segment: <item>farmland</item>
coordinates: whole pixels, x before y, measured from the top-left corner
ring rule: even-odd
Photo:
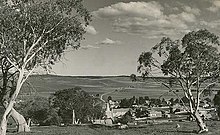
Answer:
[[[167,98],[168,99],[175,96],[171,93],[165,93],[169,91],[168,90],[168,89],[162,86],[157,82],[151,78],[146,80],[145,82],[141,81],[133,82],[130,80],[129,76],[108,76],[104,77],[100,76],[89,76],[85,77],[79,76],[66,76],[46,75],[35,75],[30,77],[26,84],[23,86],[22,95],[31,94],[38,94],[42,96],[48,97],[51,94],[58,90],[60,90],[68,88],[80,87],[87,92],[88,92],[95,95],[97,94],[101,94],[109,92],[108,96],[112,96],[114,100],[115,99],[130,98],[133,96],[148,96],[152,98],[157,98],[164,94],[163,98]],[[179,95],[183,96],[181,91],[180,90]],[[215,89],[219,88],[217,84],[217,86]],[[107,96],[103,97],[107,99]],[[138,79],[141,80],[141,78]],[[175,88],[178,89],[180,88]]]
[[[103,77],[99,76],[93,77],[89,76],[85,77],[67,76],[43,75],[32,75],[22,89],[20,95],[33,95],[37,94],[41,96],[49,97],[53,93],[58,90],[66,89],[69,88],[80,87],[91,94],[101,94],[113,91],[104,97],[110,96],[114,99],[130,98],[133,96],[148,96],[151,98],[157,98],[168,91],[165,87],[161,86],[159,83],[155,82],[155,78],[149,78],[144,82],[142,81],[132,82],[128,76],[111,76]],[[40,126],[33,126],[30,133],[14,133],[14,125],[11,130],[9,127],[9,135],[42,135],[40,134],[47,135],[68,135],[72,134],[81,135],[100,135],[104,134],[109,135],[120,135],[124,134],[129,135],[135,135],[133,134],[143,135],[195,135],[197,130],[196,122],[170,122],[156,125],[147,124],[140,128],[131,128],[123,130],[107,127],[102,126],[100,127],[95,127],[91,125],[83,126],[70,126],[62,127],[52,126],[48,127]],[[220,121],[207,121],[207,125],[209,129],[208,135],[215,135],[220,133],[220,131],[218,128],[220,125]],[[168,99],[171,98],[176,98],[172,93],[168,93],[162,97]],[[177,123],[181,125],[178,131],[175,127]],[[216,90],[219,89],[218,84],[214,89]],[[183,96],[180,90],[179,95]],[[156,78],[157,81],[161,78]],[[179,89],[177,86],[175,89]],[[162,79],[167,80],[163,78]]]

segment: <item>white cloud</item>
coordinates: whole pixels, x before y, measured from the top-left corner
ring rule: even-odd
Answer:
[[[97,44],[102,45],[109,45],[120,44],[122,42],[118,41],[115,41],[111,39],[107,38],[106,39],[102,41],[97,43]]]
[[[196,20],[196,18],[194,14],[185,12],[182,12],[182,13],[177,16],[179,16],[181,20],[183,20],[187,22],[195,22]]]
[[[220,1],[218,0],[214,1],[213,0],[213,5],[217,6],[215,7],[220,7]]]
[[[212,12],[216,12],[219,11],[220,7],[220,1],[218,0],[213,0],[215,1],[210,1],[212,2],[212,6],[206,9]]]
[[[197,8],[193,8],[189,6],[183,6],[181,11],[176,7],[177,12],[170,14],[164,11],[167,9],[165,8],[160,4],[158,2],[152,1],[150,2],[133,2],[125,3],[121,2],[107,7],[101,8],[94,12],[93,12],[95,16],[99,18],[108,19],[111,21],[113,20],[113,30],[116,32],[121,32],[131,34],[138,34],[155,38],[155,37],[166,36],[172,36],[172,35],[176,36],[175,32],[176,33],[184,33],[189,30],[191,25],[190,23],[193,23],[197,21],[197,16],[199,16],[201,11]]]
[[[85,27],[84,25],[85,28],[85,31],[90,34],[95,35],[97,34],[97,32],[95,28],[94,27],[94,26],[89,25]]]
[[[186,12],[191,13],[195,15],[200,15],[200,11],[201,12],[198,8],[194,8],[187,6],[185,6],[183,7]]]
[[[177,7],[171,8],[175,11],[179,11],[179,8]]]
[[[207,27],[214,29],[220,29],[220,19],[218,20],[211,21],[209,22],[205,21],[201,21],[200,24]]]
[[[215,6],[212,6],[206,9],[212,12],[216,12],[220,9],[219,8]]]
[[[98,49],[99,47],[91,45],[85,45],[87,46],[82,46],[79,48],[85,50],[92,49]]]
[[[107,18],[117,17],[121,16],[134,17],[147,17],[160,18],[163,14],[164,13],[160,10],[163,10],[162,6],[159,3],[152,1],[147,3],[145,2],[133,2],[125,3],[121,2],[113,5],[98,9],[97,11],[93,12],[93,13],[96,17]]]

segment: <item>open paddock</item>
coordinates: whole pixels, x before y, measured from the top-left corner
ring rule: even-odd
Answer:
[[[13,130],[9,130],[8,135],[197,135],[197,130],[198,130],[195,122],[172,122],[168,123],[146,125],[138,128],[137,127],[125,129],[117,129],[114,127],[99,126],[95,126],[95,127],[91,125],[89,126],[73,126],[59,127],[55,126],[43,127],[32,127],[30,133],[13,133],[12,134]],[[220,121],[208,121],[206,122],[209,128],[209,132],[207,133],[202,134],[204,135],[216,135],[220,134],[220,128],[219,130],[220,125]],[[181,126],[177,129],[175,128],[177,123]]]

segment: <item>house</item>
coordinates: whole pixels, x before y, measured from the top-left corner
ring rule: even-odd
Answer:
[[[130,110],[130,108],[121,108],[117,109],[113,109],[112,112],[113,114],[113,118],[119,118],[123,116],[124,114]]]
[[[214,108],[207,108],[199,107],[199,113],[201,117],[202,115],[203,119],[208,120],[209,119],[213,119],[211,118],[216,116],[214,115],[218,115],[216,113],[216,109]]]
[[[162,117],[162,112],[161,111],[149,110],[147,114],[147,117],[153,118],[157,118]]]
[[[119,106],[119,102],[117,101],[109,100],[110,108],[118,108]]]
[[[181,112],[186,112],[186,108],[183,106],[177,103],[178,104],[173,105],[170,110],[170,113],[176,113],[174,114]]]

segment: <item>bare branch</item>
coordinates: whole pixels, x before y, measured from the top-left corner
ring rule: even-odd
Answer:
[[[28,72],[23,79],[21,83],[22,86],[23,84],[33,72],[36,68],[37,66],[37,64],[35,64],[35,66],[30,70]]]
[[[33,44],[32,45],[27,52],[25,56],[24,61],[25,62],[33,49],[41,40],[42,38],[42,36],[40,36],[37,41]]]
[[[212,83],[211,83],[204,88],[204,89],[199,92],[199,94],[201,94],[209,87],[217,83],[217,81]]]
[[[19,67],[13,62],[10,60],[11,59],[6,56],[8,62],[14,66],[12,67],[14,67],[19,71],[20,71]]]
[[[46,32],[45,33],[47,34],[53,31],[64,19],[63,17],[55,26]]]
[[[44,44],[35,51],[26,61],[23,62],[25,62],[24,65],[25,66],[26,66],[28,62],[32,59],[33,59],[34,55],[35,57],[36,55],[39,51],[43,49],[43,47],[48,43],[48,39]],[[26,54],[26,56],[27,56],[27,55]]]

